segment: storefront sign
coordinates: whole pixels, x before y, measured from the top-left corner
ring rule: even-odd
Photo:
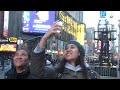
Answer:
[[[77,32],[78,26],[78,22],[74,20],[73,19],[73,18],[67,15],[62,11],[59,11],[59,18],[64,22],[63,27],[65,30],[64,26],[66,23],[67,27],[66,25],[66,31],[65,29],[66,32],[75,36]]]
[[[15,52],[16,50],[17,44],[0,44],[0,51],[11,52]]]
[[[25,33],[33,33],[31,34],[36,33],[40,33],[38,34],[42,33],[46,33],[51,27],[51,26],[55,20],[55,11],[37,11],[39,12],[33,11],[24,11],[22,17],[22,23],[23,27],[22,25],[23,31]]]
[[[10,37],[9,40],[9,42],[15,42],[16,43],[17,42],[17,38],[14,37]]]

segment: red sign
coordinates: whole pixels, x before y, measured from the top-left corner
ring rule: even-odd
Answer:
[[[60,51],[58,49],[58,54],[60,54]]]

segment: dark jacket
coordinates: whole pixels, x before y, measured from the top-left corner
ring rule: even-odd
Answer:
[[[56,73],[55,69],[51,66],[47,66],[46,63],[45,54],[45,50],[43,50],[43,51],[39,53],[35,53],[33,52],[32,54],[30,67],[31,73],[35,76],[40,78],[38,79],[56,79]]]
[[[33,68],[27,67],[29,68],[25,69],[27,70],[21,73],[17,73],[15,67],[13,67],[8,71],[5,73],[4,78],[7,79],[55,79],[56,77],[55,71],[52,66],[46,65],[46,62],[43,58],[45,57],[43,53],[44,51],[43,52],[38,54],[34,53],[33,54],[32,58],[31,59],[31,64],[29,65]]]
[[[78,71],[76,72],[69,69],[65,68],[63,73],[59,73],[58,71],[57,78],[60,79],[86,79],[83,75],[82,71]],[[88,79],[100,79],[100,78],[99,74],[95,71],[89,68],[87,68],[87,71]]]
[[[30,73],[30,71],[29,67],[26,69],[27,70],[21,73],[17,73],[15,67],[12,68],[8,71],[5,73],[4,78],[7,79],[37,79],[39,78],[35,76]]]
[[[45,62],[45,50],[44,50],[40,53],[33,53],[31,61],[31,66],[30,64],[31,69],[31,73],[36,76],[40,78],[41,79],[59,79],[63,78],[64,79],[68,79],[64,77],[66,77],[66,75],[70,77],[73,77],[70,75],[72,75],[70,71],[69,73],[64,71],[64,73],[62,73],[62,74],[58,72],[57,68],[53,67],[49,68],[51,67],[46,67],[45,64],[46,60]],[[100,78],[98,74],[94,71],[92,69],[88,68],[88,77],[91,79],[99,79]],[[81,78],[79,77],[77,78],[75,79],[77,79]],[[73,79],[75,78],[70,78]]]

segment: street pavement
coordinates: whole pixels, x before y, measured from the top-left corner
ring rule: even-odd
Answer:
[[[1,67],[0,70],[0,79],[4,79],[4,75],[9,69],[10,71],[11,66],[10,68],[10,65],[6,65],[4,69],[4,71],[2,71]]]

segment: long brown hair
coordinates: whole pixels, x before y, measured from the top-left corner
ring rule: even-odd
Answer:
[[[86,79],[88,79],[87,68],[85,65],[84,60],[84,56],[79,56],[75,63],[76,67],[78,65],[80,65],[82,69],[83,75]],[[64,72],[65,66],[65,65],[67,61],[64,57],[63,60],[62,59],[58,66],[57,71],[57,72],[62,74]]]
[[[76,66],[79,65],[81,66],[83,74],[85,78],[88,78],[87,71],[87,69],[85,65],[85,60],[84,59],[85,55],[85,51],[83,47],[79,42],[72,40],[68,42],[65,47],[69,44],[73,44],[76,45],[80,53],[80,57],[79,55],[78,58],[76,60],[75,64]],[[65,65],[67,61],[64,57],[63,59],[59,64],[57,69],[58,73],[63,73],[64,71]]]

